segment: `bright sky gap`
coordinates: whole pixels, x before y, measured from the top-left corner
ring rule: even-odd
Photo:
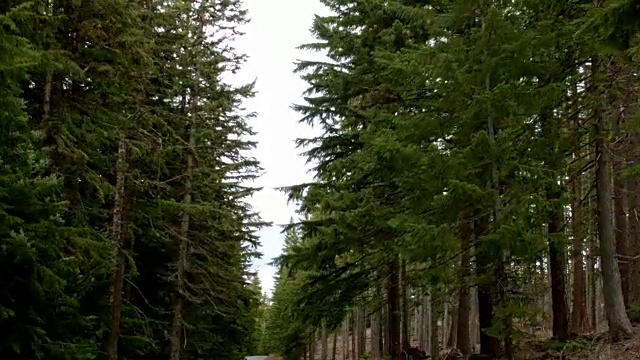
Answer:
[[[309,181],[312,177],[305,163],[307,159],[299,155],[301,151],[295,147],[294,139],[309,137],[314,134],[314,130],[305,124],[299,124],[300,115],[289,107],[294,103],[301,103],[306,84],[293,71],[295,61],[299,59],[324,59],[320,54],[298,50],[297,46],[314,41],[310,31],[315,14],[325,14],[329,12],[316,0],[244,0],[244,8],[248,10],[251,21],[240,29],[246,34],[236,40],[234,45],[239,53],[248,54],[249,60],[237,74],[229,76],[228,81],[234,84],[243,84],[256,80],[256,96],[243,104],[246,109],[258,114],[250,123],[254,131],[258,133],[255,138],[258,143],[254,156],[260,161],[265,173],[253,185],[264,189],[248,200],[265,221],[273,222],[273,226],[260,230],[262,259],[255,261],[254,268],[258,273],[265,292],[272,293],[275,269],[267,264],[275,257],[279,255],[284,245],[281,225],[287,224],[292,217],[296,218],[295,207],[287,202],[287,196],[276,188]]]

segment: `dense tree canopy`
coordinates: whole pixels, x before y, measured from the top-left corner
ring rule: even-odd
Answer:
[[[345,321],[341,336],[364,338],[368,327],[373,337],[367,352],[375,357],[386,354],[397,360],[411,343],[437,356],[441,348],[458,346],[467,356],[478,343],[480,354],[512,357],[526,327],[550,318],[554,339],[567,342],[576,333],[584,333],[600,323],[599,303],[603,304],[611,338],[616,341],[634,336],[628,315],[637,306],[638,246],[637,219],[632,216],[638,205],[635,164],[637,148],[637,60],[638,32],[632,1],[564,2],[541,0],[506,1],[324,0],[332,15],[315,18],[312,29],[317,41],[302,48],[326,52],[326,62],[301,61],[297,68],[309,85],[304,104],[295,105],[305,121],[323,132],[318,138],[299,140],[310,161],[317,164],[315,181],[288,189],[306,219],[289,227],[298,230],[301,238],[281,256],[281,270],[300,283],[295,291],[279,282],[272,307],[294,307],[288,328],[309,327],[306,343],[283,342],[278,351],[294,357],[308,345],[328,340],[313,337],[313,329],[335,328],[352,313],[362,325]],[[285,299],[277,298],[283,291],[292,294]],[[431,338],[426,340],[423,329],[428,327]],[[362,321],[361,308],[369,311]]]
[[[549,327],[547,348],[580,348],[588,345],[586,334],[605,329],[613,342],[635,338],[633,322],[640,320],[640,198],[638,184],[638,81],[640,25],[636,0],[568,1],[546,0],[321,0],[333,14],[316,17],[311,27],[316,41],[301,48],[326,53],[326,61],[299,61],[297,71],[309,85],[303,101],[293,107],[321,135],[297,141],[314,167],[315,181],[287,188],[302,218],[286,226],[284,254],[273,262],[278,269],[273,295],[268,298],[250,267],[257,254],[257,230],[266,225],[246,201],[257,190],[247,185],[262,171],[257,161],[246,154],[256,146],[243,101],[253,96],[253,85],[233,86],[222,80],[224,74],[235,74],[246,58],[232,44],[247,16],[240,0],[5,0],[0,3],[0,247],[0,353],[9,360],[240,359],[255,353],[277,353],[291,360],[335,357],[339,338],[342,359],[367,356],[397,360],[426,353],[449,360],[455,354],[513,358]]]
[[[241,108],[241,101],[253,95],[251,84],[236,88],[221,81],[224,72],[235,72],[245,59],[231,47],[246,14],[239,1],[135,1],[113,0],[87,1],[9,1],[0,3],[0,163],[0,235],[3,276],[0,294],[0,349],[6,359],[241,359],[256,348],[254,309],[261,295],[251,288],[249,267],[258,245],[256,230],[264,224],[245,201],[255,190],[245,185],[260,172],[259,165],[245,152],[255,146],[247,120],[250,114]]]

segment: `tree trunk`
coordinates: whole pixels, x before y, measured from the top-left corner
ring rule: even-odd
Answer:
[[[118,344],[121,325],[121,317],[123,297],[124,276],[125,264],[125,254],[123,249],[124,235],[123,212],[124,212],[126,159],[127,153],[126,143],[124,137],[119,140],[116,167],[116,180],[112,226],[112,238],[115,255],[115,264],[110,288],[111,320],[109,332],[106,346],[107,360],[118,360]]]
[[[507,274],[508,276],[507,268],[509,267],[510,249],[505,245],[500,249],[499,262],[495,269],[495,278],[499,280],[494,282],[494,286],[497,285],[499,304],[504,306],[508,303],[506,291],[506,284],[508,281]],[[491,187],[494,193],[493,218],[493,224],[495,229],[500,228],[502,221],[502,200],[500,192],[499,165],[495,156],[491,156]],[[500,334],[504,340],[505,354],[510,360],[513,356],[511,333],[511,319],[504,317],[500,322]],[[491,145],[495,147],[497,130],[494,123],[494,115],[490,112],[487,121],[488,138]],[[491,85],[490,72],[485,75],[485,91],[491,91],[492,87]],[[484,17],[482,20],[484,29]]]
[[[347,360],[348,359],[349,349],[348,345],[349,333],[349,326],[348,313],[343,323],[343,327],[342,346],[342,356],[343,360]]]
[[[578,333],[584,333],[589,327],[588,322],[586,302],[586,283],[584,265],[583,247],[584,239],[583,235],[582,212],[582,189],[581,174],[575,174],[575,177],[571,184],[573,196],[571,204],[571,211],[572,215],[571,222],[572,237],[573,237],[572,245],[573,251],[572,255],[573,275],[573,288],[572,295],[573,299],[572,308],[572,330]],[[579,152],[575,158],[580,156]]]
[[[442,347],[446,347],[447,344],[448,324],[449,313],[448,308],[448,303],[446,295],[445,294],[443,305],[442,327],[441,336],[441,341]]]
[[[338,331],[334,332],[333,341],[332,351],[332,355],[331,360],[336,360],[337,345]]]
[[[430,353],[432,359],[438,359],[440,350],[439,343],[438,318],[437,314],[433,310],[433,305],[430,306],[431,311],[430,318]]]
[[[322,325],[321,332],[321,360],[328,360],[328,341],[327,330],[325,325]]]
[[[597,211],[593,211],[594,208],[590,197],[589,202],[589,230],[587,263],[587,271],[586,275],[588,284],[588,307],[590,318],[590,329],[595,332],[597,332],[597,313],[596,304],[597,304],[596,297],[596,272],[595,272],[597,261],[597,247],[595,235],[591,235],[597,232],[593,229],[597,227]]]
[[[543,112],[540,117],[540,121],[544,134],[543,138],[546,151],[545,161],[552,174],[546,185],[546,195],[550,208],[548,214],[549,221],[547,225],[549,250],[549,270],[551,289],[551,312],[553,316],[552,334],[555,339],[565,342],[569,337],[569,317],[566,296],[566,282],[565,278],[566,264],[566,246],[563,240],[564,207],[561,201],[563,188],[558,184],[560,180],[556,175],[565,168],[562,159],[563,155],[559,148],[561,130],[558,121],[547,112]]]
[[[390,339],[391,339],[389,322],[390,320],[390,316],[388,299],[389,299],[387,290],[385,292],[383,298],[384,298],[383,307],[382,305],[383,313],[383,318],[381,323],[383,324],[383,337],[382,335],[383,343],[383,356],[390,356],[391,352]],[[385,291],[387,285],[385,283]]]
[[[480,337],[480,354],[495,355],[500,353],[500,345],[498,339],[488,334],[485,329],[491,328],[493,319],[492,312],[493,314],[493,305],[490,285],[484,284],[478,286],[478,301],[479,315]]]
[[[316,346],[316,334],[314,330],[311,335],[311,342],[309,346],[309,359],[311,360],[315,360]]]
[[[416,339],[417,340],[419,339],[420,325],[420,299],[419,295],[413,300],[414,304],[413,327],[412,334],[410,335],[412,339]]]
[[[453,306],[451,310],[451,314],[450,318],[451,320],[450,324],[448,328],[448,333],[446,345],[447,348],[457,348],[457,328],[459,316],[459,306]],[[459,304],[459,300],[456,296],[455,303]]]
[[[380,328],[379,330],[380,322],[380,311],[376,305],[373,315],[372,313],[371,330],[371,345],[370,343],[372,358],[376,360],[380,359]],[[379,291],[376,287],[376,294],[375,298],[379,300]]]
[[[466,217],[461,220],[460,233],[460,238],[462,251],[461,255],[459,273],[460,281],[460,285],[458,289],[458,303],[456,327],[456,340],[454,346],[458,348],[465,357],[471,354],[470,329],[470,319],[471,311],[470,307],[469,280],[471,273],[470,265],[471,259],[470,249],[471,245],[471,238],[473,235],[470,219]]]
[[[389,265],[389,276],[387,284],[387,289],[389,308],[389,312],[388,327],[390,355],[392,360],[402,360],[400,337],[400,319],[401,315],[400,302],[399,281],[400,265],[398,256],[394,256]]]
[[[419,308],[419,318],[417,319],[418,325],[418,331],[417,335],[418,339],[418,347],[422,349],[426,349],[426,328],[427,324],[426,319],[427,315],[426,302],[426,296],[421,294],[420,294],[418,299],[420,303]]]
[[[425,343],[424,348],[426,352],[430,351],[432,344],[432,334],[433,332],[432,325],[433,324],[432,319],[433,315],[432,298],[430,294],[425,296],[425,309],[424,313],[425,335]]]
[[[358,360],[357,353],[356,335],[357,331],[357,313],[355,309],[353,312],[352,310],[351,323],[351,356],[353,360]]]
[[[624,182],[617,173],[614,182],[614,211],[615,229],[616,251],[620,259],[619,264],[620,277],[624,304],[628,307],[630,300],[630,265],[629,260],[631,256],[628,243],[627,234],[627,215],[625,211],[625,193],[626,191]]]
[[[598,210],[598,228],[603,274],[603,290],[607,319],[612,340],[616,341],[633,337],[633,329],[626,313],[623,296],[620,275],[616,255],[615,237],[611,209],[611,200],[612,192],[610,167],[611,163],[611,151],[608,139],[608,128],[607,119],[602,110],[598,110],[597,121],[595,128],[595,140],[597,165],[596,178],[596,190]]]
[[[496,356],[501,352],[501,346],[498,338],[488,335],[485,329],[491,328],[493,324],[494,308],[492,294],[492,283],[487,281],[482,281],[477,284],[477,299],[479,320],[480,342],[480,354]],[[481,248],[480,242],[476,240],[475,250],[476,266],[476,274],[479,279],[486,278],[487,273],[491,271],[493,267],[492,261],[494,256],[486,250]],[[487,226],[485,221],[480,222],[478,219],[473,225],[474,239],[479,239],[482,235]],[[496,281],[492,278],[491,281]]]
[[[557,239],[553,239],[554,235],[560,234],[562,230],[562,217],[559,213],[548,225],[549,238],[549,244],[551,276],[552,305],[553,323],[553,338],[563,341],[569,339],[569,334],[568,311],[566,299],[565,270],[566,266],[564,248],[563,244],[558,242]]]
[[[196,134],[197,114],[199,106],[199,99],[195,89],[192,93],[191,103],[188,146],[184,184],[185,189],[182,202],[183,210],[182,210],[180,230],[179,235],[175,241],[176,252],[174,258],[175,265],[174,284],[174,288],[172,296],[172,306],[173,310],[170,337],[170,360],[180,360],[181,356],[181,346],[183,323],[183,299],[182,292],[185,288],[185,275],[187,264],[187,257],[189,237],[190,219],[188,208],[191,204],[192,198],[192,186],[191,182],[194,164],[194,154],[196,146]],[[196,79],[200,78],[196,68]]]
[[[402,305],[401,328],[401,341],[403,349],[410,347],[409,329],[410,319],[410,314],[408,294],[408,284],[406,268],[407,264],[405,259],[402,259],[401,268],[401,279],[400,288]]]
[[[480,332],[479,319],[478,290],[476,285],[470,288],[470,302],[472,315],[470,317],[470,336],[472,353],[475,353],[479,348],[481,330]],[[475,246],[470,246],[469,253],[471,261],[469,267],[471,274],[476,274],[477,270],[475,252]],[[471,244],[473,244],[477,241],[476,234],[473,230],[473,221],[471,225],[473,240]]]
[[[358,347],[357,351],[358,353],[358,358],[359,358],[366,353],[366,311],[365,306],[362,304],[358,306],[358,317],[357,321],[358,337],[357,341]]]
[[[590,323],[592,331],[597,332],[599,323],[598,312],[598,280],[601,273],[599,270],[600,263],[599,258],[599,248],[597,239],[598,229],[598,209],[596,196],[595,192],[588,195],[587,212],[587,234],[589,234],[588,241],[588,255],[587,260],[588,264],[587,273],[588,309],[590,313]],[[596,156],[595,146],[589,145],[589,152],[591,161],[596,162]],[[596,174],[596,168],[589,170],[588,178],[595,182]],[[585,184],[583,190],[587,190],[589,185]],[[591,137],[588,141],[595,142]]]
[[[125,200],[124,211],[122,216],[122,220],[124,225],[122,230],[123,244],[123,249],[127,249],[131,255],[134,253],[134,239],[127,225],[130,224],[134,208],[133,201],[131,193],[125,192]],[[128,269],[125,261],[123,272],[124,276],[123,301],[124,305],[132,300],[132,281],[126,281],[127,272],[132,270]],[[123,256],[123,261],[126,260]]]
[[[377,332],[378,332],[378,354],[380,358],[382,358],[384,351],[384,334],[383,327],[384,321],[382,309],[378,312]],[[379,293],[382,293],[381,289]]]
[[[470,327],[470,333],[472,353],[479,352],[481,331],[479,323],[479,313],[478,296],[478,292],[477,287],[474,286],[470,291],[471,301],[472,315],[470,319],[471,324]]]
[[[616,248],[616,252],[620,260],[618,261],[624,305],[628,308],[630,297],[630,285],[629,281],[630,271],[630,266],[629,262],[630,254],[627,236],[627,215],[625,211],[626,195],[626,190],[622,172],[624,168],[624,156],[625,148],[620,129],[621,113],[619,106],[617,106],[613,115],[613,133],[616,138],[614,142],[617,155],[614,162],[613,182],[614,192],[614,229]]]

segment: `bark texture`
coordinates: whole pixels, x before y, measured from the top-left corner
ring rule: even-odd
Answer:
[[[597,165],[596,176],[596,187],[598,214],[598,230],[602,263],[603,285],[603,290],[606,314],[612,340],[616,341],[633,337],[633,329],[626,313],[619,270],[616,253],[615,235],[611,210],[612,187],[611,182],[611,149],[608,139],[608,123],[607,118],[603,111],[599,110],[597,116],[597,122],[595,128],[595,141]]]
[[[126,157],[127,151],[125,139],[123,137],[119,143],[117,155],[116,170],[116,184],[113,211],[112,230],[111,228],[115,260],[114,271],[110,287],[110,294],[111,316],[110,327],[106,346],[107,360],[118,360],[118,347],[121,325],[121,316],[123,299],[125,261],[125,254],[123,249],[124,237],[124,227],[123,220],[125,193],[125,185]]]

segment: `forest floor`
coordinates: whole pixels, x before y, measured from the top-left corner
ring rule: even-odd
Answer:
[[[544,339],[533,337],[522,342],[519,351],[522,355],[521,359],[544,360],[558,359],[569,360],[631,360],[640,359],[640,325],[635,326],[636,336],[632,339],[617,343],[610,343],[607,330],[596,334],[589,334],[580,336],[566,343],[561,343],[548,339]]]
[[[518,358],[525,360],[553,360],[557,359],[570,360],[640,360],[640,325],[637,325],[635,339],[613,344],[609,343],[608,332],[604,331],[593,334],[582,335],[566,343],[556,342],[545,336],[530,336],[519,341]],[[338,335],[335,360],[343,359],[342,337]],[[328,359],[332,359],[333,348],[333,339],[329,337],[328,346]],[[321,353],[320,346],[316,346],[314,359],[321,359]],[[271,355],[264,360],[283,360],[278,355]],[[367,330],[367,347],[370,342],[370,334]]]

